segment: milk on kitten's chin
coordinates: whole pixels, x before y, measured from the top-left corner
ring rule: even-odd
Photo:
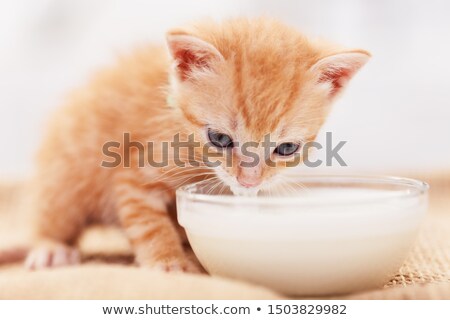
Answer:
[[[237,180],[237,178],[230,175],[221,167],[220,166],[214,169],[217,176],[222,182],[223,184],[227,186],[234,195],[239,196],[257,196],[257,195],[261,188],[261,186],[264,182],[263,183],[257,186],[253,187],[246,187],[241,185]]]

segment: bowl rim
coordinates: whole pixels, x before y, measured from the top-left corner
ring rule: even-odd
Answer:
[[[295,173],[291,177],[293,176],[297,179],[310,182],[327,182],[335,184],[339,183],[351,183],[372,184],[377,183],[381,185],[400,186],[405,186],[405,192],[392,195],[382,195],[368,199],[355,199],[344,201],[329,201],[325,204],[319,200],[307,203],[310,206],[322,206],[349,204],[368,204],[385,200],[412,198],[419,197],[422,195],[426,195],[429,189],[429,184],[423,181],[416,179],[395,176],[379,175],[344,175],[334,174],[330,175],[324,174],[305,174]],[[244,205],[292,205],[298,197],[292,196],[281,196],[259,197],[227,194],[217,195],[206,194],[191,192],[196,185],[206,182],[203,180],[179,187],[176,191],[176,195],[177,199],[186,199],[206,203],[228,205],[233,204]],[[229,202],[233,197],[233,203]]]

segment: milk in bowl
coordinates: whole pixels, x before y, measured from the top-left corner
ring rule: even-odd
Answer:
[[[427,184],[411,179],[376,177],[322,176],[297,176],[295,184],[291,185],[287,194],[262,193],[255,197],[210,193],[207,182],[201,182],[183,187],[177,191],[177,207],[179,223],[185,228],[190,243],[200,262],[210,274],[223,276],[263,285],[288,295],[303,296],[338,294],[383,286],[399,269],[413,243],[427,207]]]

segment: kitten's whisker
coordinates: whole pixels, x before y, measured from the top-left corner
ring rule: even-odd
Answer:
[[[228,186],[224,183],[222,183],[222,186],[220,190],[219,189],[219,194],[223,194],[223,192],[226,188]]]
[[[211,171],[210,168],[206,167],[180,167],[176,166],[169,169],[170,170],[165,170],[163,169],[159,170],[163,176],[164,175],[169,174],[173,172],[185,172],[194,170],[203,171],[207,170]]]
[[[172,187],[171,189],[175,190],[181,186],[185,185],[186,184],[191,180],[194,178],[199,178],[195,176],[191,176],[186,178],[180,182],[173,186]]]
[[[223,183],[222,180],[218,179],[218,180],[215,184],[211,186],[209,190],[208,189],[207,194],[212,194],[218,186]]]
[[[220,181],[216,186],[214,189],[214,193],[215,192],[217,188],[222,187],[224,185],[222,181]],[[220,194],[220,190],[219,193],[215,193],[218,194]]]
[[[283,178],[284,179],[287,184],[288,182],[291,186],[293,185],[299,188],[304,191],[309,191],[309,188],[307,186],[291,177],[286,175],[284,175]]]
[[[144,186],[146,185],[150,185],[159,182],[159,183],[172,184],[175,182],[179,181],[182,179],[187,178],[189,179],[197,177],[198,178],[203,177],[201,176],[207,177],[211,175],[213,175],[214,174],[209,172],[206,172],[202,173],[185,173],[185,176],[179,176],[174,178],[172,177],[166,177],[163,179],[159,179],[153,180],[150,182],[144,184]]]
[[[206,194],[210,194],[215,190],[216,186],[220,184],[221,182],[220,178],[219,180],[218,180],[212,185],[210,187],[206,193]]]
[[[195,178],[206,177],[212,175],[209,173],[204,173],[202,174],[194,174],[185,176],[175,177],[175,178],[171,180],[167,179],[166,182],[168,183],[172,183],[177,182],[183,179],[190,179]]]
[[[160,176],[157,180],[162,181],[165,179],[183,175],[199,173],[198,174],[208,173],[206,174],[212,174],[214,173],[210,170],[201,169],[195,168],[185,168],[183,169],[177,170],[173,170],[165,174]]]

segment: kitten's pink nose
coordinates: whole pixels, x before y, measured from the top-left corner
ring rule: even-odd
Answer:
[[[261,183],[261,179],[260,177],[252,176],[242,176],[242,175],[237,177],[238,182],[243,186],[247,188],[249,188],[257,186]]]
[[[243,186],[247,188],[249,188],[257,186],[262,182],[262,168],[259,164],[254,166],[239,166],[237,174],[237,181]]]

